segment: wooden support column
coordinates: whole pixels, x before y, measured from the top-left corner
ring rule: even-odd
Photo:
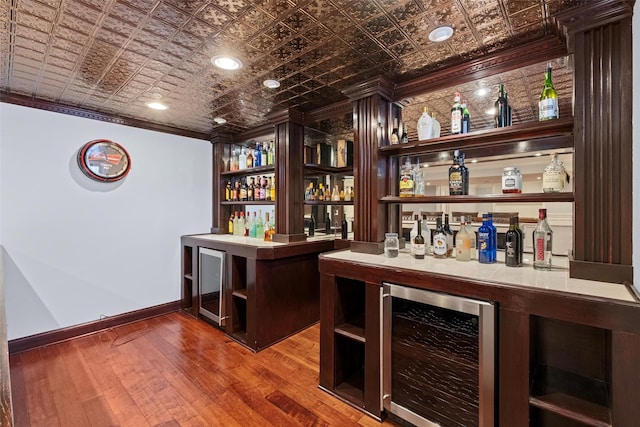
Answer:
[[[354,142],[354,209],[355,213],[354,230],[354,240],[351,245],[351,250],[359,252],[374,253],[382,253],[384,236],[388,222],[386,205],[379,203],[379,198],[388,193],[387,184],[388,169],[386,159],[379,155],[378,148],[385,140],[388,130],[393,84],[383,78],[376,79],[354,86],[344,91],[353,104]]]
[[[276,233],[273,237],[273,241],[282,242],[306,241],[306,236],[304,232],[304,125],[303,114],[293,110],[285,110],[271,115],[269,119],[275,127],[275,147],[276,151],[275,168],[276,190]]]
[[[633,0],[599,0],[559,13],[556,18],[568,34],[569,50],[574,56],[575,78],[575,122],[574,127],[575,149],[575,203],[574,248],[570,273],[571,277],[619,283],[632,280],[632,50],[632,22]]]

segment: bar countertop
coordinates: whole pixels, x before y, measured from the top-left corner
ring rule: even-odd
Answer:
[[[353,252],[348,250],[331,252],[319,256],[325,259],[356,263],[365,266],[407,270],[448,276],[485,282],[491,282],[497,285],[502,285],[563,292],[571,294],[610,299],[627,302],[637,302],[630,290],[624,285],[579,279],[569,278],[569,258],[557,256],[553,258],[554,269],[547,271],[533,269],[531,262],[531,254],[525,254],[525,265],[519,268],[507,267],[503,261],[504,253],[498,251],[498,262],[491,264],[481,264],[477,261],[461,262],[457,261],[453,258],[439,259],[429,256],[421,260],[413,258],[408,249],[402,249],[397,258],[388,258],[381,254],[377,255]]]

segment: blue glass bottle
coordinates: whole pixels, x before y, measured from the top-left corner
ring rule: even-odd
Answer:
[[[481,263],[492,263],[491,253],[491,237],[492,231],[488,224],[487,214],[482,214],[482,224],[478,230],[478,261]]]
[[[497,227],[493,224],[493,220],[492,213],[487,213],[487,223],[491,231],[491,262],[497,262]]]
[[[262,154],[261,147],[260,143],[258,143],[254,152],[254,167],[257,167],[262,166]]]

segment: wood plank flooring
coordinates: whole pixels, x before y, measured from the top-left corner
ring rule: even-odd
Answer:
[[[393,426],[390,422],[380,423],[318,389],[319,325],[314,326],[257,354],[253,353],[231,340],[214,327],[181,313],[173,313],[11,356],[10,361],[15,426],[20,427],[32,426],[61,427],[105,426],[160,427],[185,426],[335,426],[346,427]]]

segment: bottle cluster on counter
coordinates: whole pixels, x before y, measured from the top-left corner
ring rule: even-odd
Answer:
[[[264,166],[270,166],[274,164],[275,151],[273,142],[266,142],[262,143],[256,142],[255,148],[249,147],[236,147],[232,150],[231,155],[225,166],[227,171],[235,171],[249,169]]]
[[[322,183],[319,183],[317,188],[314,183],[310,182],[306,188],[304,197],[305,201],[352,201],[354,196],[353,187],[342,185],[342,189],[338,184],[334,184],[333,189],[330,189],[330,185]]]
[[[243,202],[252,201],[275,201],[276,197],[276,192],[275,177],[259,176],[248,178],[244,177],[227,181],[225,192],[225,201],[239,201]]]
[[[228,230],[229,234],[253,238],[262,238],[266,241],[271,241],[274,233],[275,235],[275,216],[273,210],[270,218],[269,212],[265,212],[264,220],[263,218],[262,211],[257,212],[255,210],[252,217],[249,211],[247,211],[246,216],[244,211],[235,211],[229,219]]]
[[[425,215],[421,220],[416,214],[414,218],[415,224],[410,234],[411,254],[415,259],[424,259],[427,254],[439,259],[453,258],[461,262],[468,262],[474,260],[482,264],[491,264],[497,262],[498,237],[497,228],[494,224],[492,213],[483,213],[482,218],[482,224],[476,233],[470,228],[473,218],[461,216],[459,229],[455,236],[450,227],[448,214],[436,218],[436,228],[430,246],[431,234]],[[546,209],[540,208],[538,223],[532,234],[533,242],[533,267],[537,269],[548,270],[552,268],[551,254],[553,233],[547,221]],[[510,216],[509,221],[509,228],[505,234],[505,265],[509,267],[520,267],[524,265],[524,234],[520,227],[518,216]],[[398,256],[396,233],[386,233],[384,256],[391,258]]]

